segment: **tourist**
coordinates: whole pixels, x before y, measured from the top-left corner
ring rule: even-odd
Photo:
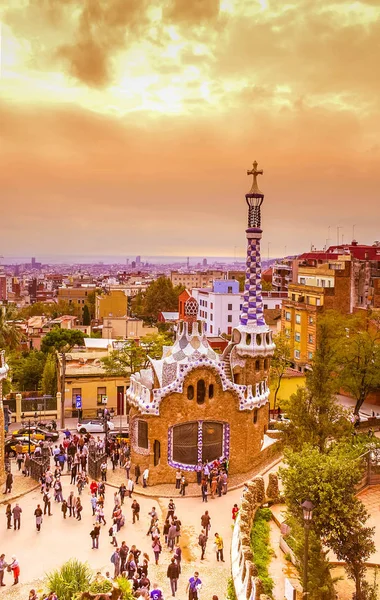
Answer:
[[[12,511],[14,522],[14,529],[15,531],[17,527],[18,530],[20,530],[21,516],[22,510],[20,506],[19,506],[17,502],[16,504]]]
[[[232,509],[232,520],[235,522],[237,515],[239,511],[238,505],[236,504],[235,503]]]
[[[148,535],[151,533],[152,529],[155,524],[158,517],[157,514],[155,507],[152,507],[152,510],[148,513],[151,517],[151,519],[150,526],[146,535]]]
[[[136,518],[139,522],[139,517],[140,507],[139,503],[135,500],[134,499],[131,506],[132,512],[132,522],[134,525]]]
[[[141,551],[137,549],[136,545],[132,545],[130,551],[133,555],[137,566],[138,565],[140,554],[141,556]]]
[[[221,536],[217,533],[215,533],[215,537],[214,541],[216,553],[217,561],[221,560],[221,562],[226,562],[224,561],[223,552],[223,540]]]
[[[201,523],[202,529],[204,529],[205,530],[206,538],[208,538],[208,535],[211,528],[211,519],[209,515],[208,511],[204,511],[206,512],[201,516]]]
[[[22,453],[18,453],[17,456],[17,460],[18,470],[21,471],[23,462],[24,462],[24,457]]]
[[[167,572],[168,579],[169,577],[172,594],[174,598],[177,590],[177,587],[179,575],[179,568],[174,557],[171,560],[171,562],[168,567]]]
[[[125,569],[128,553],[129,555],[129,547],[127,546],[125,541],[122,541],[122,545],[120,547],[120,551],[119,549],[121,562],[120,569],[120,571],[124,573]]]
[[[81,501],[79,497],[78,496],[75,507],[76,513],[76,518],[79,522],[81,519],[81,513],[83,509],[83,506],[81,505]]]
[[[57,479],[54,484],[53,486],[54,492],[54,498],[55,502],[63,502],[62,487],[62,485],[59,479]]]
[[[40,531],[41,530],[41,526],[43,519],[43,512],[40,506],[40,504],[38,504],[36,510],[35,508],[34,514],[36,518],[36,527],[37,531]]]
[[[202,582],[199,578],[199,573],[195,572],[193,577],[190,578],[187,585],[186,590],[187,593],[188,591],[188,596],[189,600],[198,600],[199,596],[198,595],[200,590],[202,586]]]
[[[30,466],[31,462],[30,460],[30,456],[27,452],[25,456],[24,467],[24,477],[25,477],[29,476],[30,472]]]
[[[36,591],[33,589],[31,589],[29,593],[28,600],[38,600],[38,597]]]
[[[107,463],[105,459],[101,464],[100,467],[101,476],[102,482],[106,482],[107,480]]]
[[[202,559],[203,561],[206,548],[207,540],[208,539],[206,535],[204,530],[202,530],[200,534],[198,539],[198,543],[201,548],[201,561]]]
[[[132,493],[134,490],[134,483],[132,479],[130,477],[127,482],[127,489],[129,497],[130,498],[132,498]]]
[[[128,556],[127,562],[126,564],[127,578],[132,580],[137,570],[137,566],[135,560],[134,555],[131,551]]]
[[[202,463],[200,462],[198,462],[197,466],[196,464],[196,468],[197,484],[200,485],[201,485],[202,475]]]
[[[7,585],[3,583],[4,576],[4,572],[8,565],[5,560],[5,554],[1,554],[0,557],[0,587]]]
[[[158,588],[158,584],[156,583],[154,583],[152,591],[150,593],[150,599],[153,600],[163,600],[163,596],[162,591]]]
[[[164,524],[163,529],[164,540],[167,545],[168,542],[168,532],[170,528],[170,523],[168,519],[166,519]]]
[[[182,476],[182,474],[181,470],[177,469],[175,476],[176,486],[175,484],[176,489],[180,490],[180,484]]]
[[[179,573],[181,573],[181,565],[182,555],[182,551],[178,543],[176,546],[174,552],[174,558],[175,558],[179,568]]]
[[[97,497],[98,487],[98,485],[96,481],[92,481],[90,485],[90,490],[91,494]]]
[[[168,505],[168,510],[166,519],[168,520],[173,519],[175,512],[175,505],[172,498],[171,500],[170,498]]]
[[[92,494],[90,501],[92,509],[92,514],[94,517],[96,509],[97,505],[97,498],[95,494]]]
[[[146,467],[143,473],[143,487],[146,489],[149,476],[149,469],[147,468]]]
[[[206,502],[207,504],[208,498],[208,486],[207,481],[204,477],[201,482],[201,488],[202,498],[202,502]]]
[[[180,537],[181,533],[180,534],[181,528],[181,521],[176,517],[174,517],[174,524],[176,527],[176,542],[178,545]]]
[[[119,493],[121,501],[121,505],[125,504],[124,503],[124,499],[127,491],[127,489],[124,483],[122,483],[119,488]],[[132,483],[133,485],[133,480]]]
[[[134,471],[135,477],[135,483],[138,484],[138,480],[141,474],[140,466],[137,464],[135,467]]]
[[[8,503],[6,509],[7,528],[7,529],[11,529],[12,527],[11,523],[12,515],[12,510],[11,505],[12,504]]]
[[[90,535],[92,539],[92,549],[98,549],[99,547],[99,543],[100,529],[101,531],[100,525],[95,523],[91,532],[90,531]]]
[[[11,493],[12,489],[13,481],[13,477],[12,473],[8,472],[6,477],[5,488],[4,494]]]
[[[185,494],[186,488],[188,484],[184,474],[183,474],[180,481],[180,495],[185,496]]]
[[[167,542],[168,548],[173,552],[175,540],[177,536],[177,529],[175,523],[174,524],[173,522],[169,528],[167,536]]]
[[[68,509],[68,505],[66,500],[63,500],[61,507],[62,515],[63,513],[63,518],[66,519],[66,514]]]
[[[13,571],[14,581],[13,585],[15,585],[19,583],[20,568],[19,563],[16,557],[14,555],[10,558],[12,558],[12,562],[9,564],[9,568]]]
[[[120,572],[120,561],[121,563],[120,554],[120,550],[119,548],[115,548],[115,550],[111,556],[110,560],[112,564],[113,562],[114,568],[114,579],[115,579],[119,576]]]
[[[118,531],[118,524],[116,518],[109,530],[110,537],[112,537],[112,539],[110,543],[117,547],[118,545],[116,538],[116,535]]]
[[[159,537],[155,537],[152,544],[152,548],[155,556],[155,564],[158,565],[159,559],[160,554],[162,550],[162,548]]]
[[[126,472],[126,476],[127,480],[130,478],[131,460],[129,459],[127,459],[124,466]]]
[[[43,496],[44,508],[43,514],[44,514],[45,516],[46,512],[48,512],[48,516],[51,516],[51,495],[49,491],[46,491]]]

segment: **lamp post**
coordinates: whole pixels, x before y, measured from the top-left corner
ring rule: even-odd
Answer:
[[[307,500],[301,505],[303,512],[305,535],[304,555],[303,576],[303,596],[304,600],[307,600],[308,594],[307,588],[308,584],[308,547],[310,527],[312,522],[313,512],[314,506],[311,501]]]
[[[28,423],[28,453],[30,456],[30,451],[31,439],[30,441],[31,435],[31,423],[32,421],[34,425],[37,421],[38,417],[37,412],[35,412],[34,417],[34,422],[30,417],[26,418],[24,413],[22,413],[21,418],[22,421]]]

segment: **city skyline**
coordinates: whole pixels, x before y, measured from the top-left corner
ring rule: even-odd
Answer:
[[[380,9],[374,2],[315,3],[301,0],[289,5],[269,0],[246,2],[208,0],[190,3],[181,0],[124,2],[113,0],[106,2],[25,3],[14,1],[1,9],[2,145],[0,255],[16,257],[49,255],[124,256],[140,252],[142,256],[231,256],[244,257],[245,195],[251,183],[245,172],[256,159],[265,172],[259,183],[264,193],[262,255],[278,257],[324,247],[327,239],[336,244],[338,226],[346,244],[351,241],[353,228],[360,243],[372,244],[378,237],[379,201],[378,86],[374,80]]]

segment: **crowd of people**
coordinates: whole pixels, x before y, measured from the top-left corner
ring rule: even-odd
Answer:
[[[129,579],[135,596],[153,600],[163,600],[163,593],[155,582],[152,586],[149,577],[150,557],[134,544],[128,546],[126,541],[119,542],[126,519],[125,506],[129,504],[132,525],[140,520],[140,503],[131,496],[142,474],[143,487],[148,485],[149,469],[141,471],[139,465],[134,465],[133,480],[129,446],[124,442],[95,438],[90,435],[72,435],[65,430],[63,441],[50,449],[54,464],[41,475],[40,482],[41,501],[37,503],[34,512],[36,530],[40,533],[45,517],[50,518],[58,507],[63,519],[75,519],[81,522],[83,507],[83,491],[88,490],[89,506],[94,520],[90,532],[91,546],[94,551],[99,549],[100,540],[107,531],[109,542],[113,547],[109,560],[113,567],[113,573],[106,572],[106,578],[114,579],[121,575]],[[166,572],[173,598],[176,594],[181,573],[182,550],[180,545],[182,525],[173,499],[169,500],[166,513],[161,523],[155,505],[148,514],[149,523],[146,535],[150,537],[151,555],[156,565],[160,564],[164,552],[168,561]],[[227,493],[228,462],[225,458],[211,463],[198,464],[196,468],[197,482],[201,489],[203,502]],[[201,518],[198,542],[201,551],[200,560],[204,560],[211,528],[211,519],[207,509]],[[19,582],[20,566],[16,556],[7,562],[3,553],[0,558],[0,585],[4,586],[4,572],[13,572],[13,586]],[[88,475],[88,459],[91,446],[99,456],[105,456],[100,468],[101,482],[90,481]],[[9,502],[5,510],[7,529],[20,530],[22,507],[16,502],[13,507]],[[125,470],[126,480],[112,493],[106,485],[109,460],[113,469],[119,467]],[[186,586],[189,600],[197,600],[202,586],[198,571],[194,571]],[[213,549],[217,561],[224,562],[222,537],[216,532],[213,536]],[[175,488],[182,497],[186,495],[187,480],[183,472],[177,470],[175,477]],[[65,498],[61,479],[65,468],[70,476],[70,486],[75,486]],[[109,514],[105,515],[105,503],[106,491],[112,502],[112,509]],[[24,476],[29,475],[29,468],[25,468],[27,460],[24,464]],[[60,600],[52,593],[48,600]],[[32,589],[29,600],[35,600]],[[6,485],[6,492],[11,491],[11,486]],[[41,447],[37,445],[36,452],[41,452]],[[236,517],[236,504],[232,516]]]

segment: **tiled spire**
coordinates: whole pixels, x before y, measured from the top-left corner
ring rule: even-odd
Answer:
[[[261,265],[260,242],[262,231],[260,227],[261,223],[261,206],[264,199],[264,195],[259,189],[257,183],[257,176],[263,174],[263,170],[257,170],[258,164],[255,160],[253,164],[253,169],[247,171],[247,175],[253,175],[253,183],[250,192],[245,195],[248,206],[248,229],[246,230],[248,245],[247,249],[246,272],[244,296],[240,318],[240,324],[245,326],[251,324],[259,325],[260,326],[265,325],[263,309],[261,273]]]

